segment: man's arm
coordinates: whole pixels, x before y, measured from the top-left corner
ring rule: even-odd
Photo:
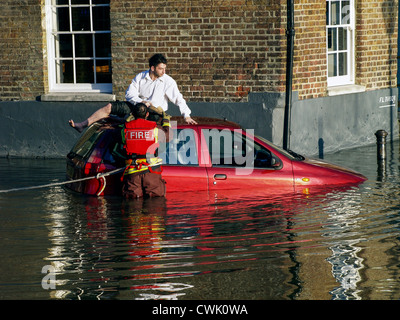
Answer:
[[[171,85],[167,88],[166,93],[167,98],[173,103],[177,105],[179,108],[182,115],[185,119],[186,122],[190,124],[198,124],[190,117],[191,111],[189,107],[188,107],[186,102],[179,90],[175,81],[171,79]]]
[[[142,73],[140,73],[134,78],[129,86],[126,91],[125,97],[126,101],[131,102],[129,103],[136,104],[144,101],[139,97],[139,83],[142,78]]]

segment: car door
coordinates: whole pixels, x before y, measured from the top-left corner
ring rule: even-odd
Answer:
[[[202,150],[208,150],[209,162],[207,168],[208,180],[210,196],[223,197],[258,195],[264,195],[269,196],[287,193],[293,193],[293,175],[291,162],[287,159],[277,157],[269,148],[260,141],[255,142],[252,135],[247,136],[245,131],[240,129],[215,128],[201,129],[202,139],[202,143],[208,147]]]
[[[196,129],[188,127],[190,128],[180,128],[172,130],[172,136],[169,143],[160,146],[159,155],[163,161],[163,170],[162,175],[166,183],[167,192],[202,191],[208,191],[208,181],[206,169],[200,160],[201,154],[198,131]]]

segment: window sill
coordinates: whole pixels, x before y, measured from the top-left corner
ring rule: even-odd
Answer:
[[[116,99],[115,94],[95,93],[67,93],[64,92],[60,93],[49,93],[41,96],[41,101],[48,102],[55,102],[59,101],[66,102],[106,102],[115,101]]]
[[[328,96],[334,96],[348,94],[363,92],[365,92],[366,88],[366,87],[361,85],[357,85],[353,84],[354,85],[344,85],[338,86],[328,87]]]

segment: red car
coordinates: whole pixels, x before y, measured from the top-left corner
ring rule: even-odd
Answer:
[[[242,130],[240,126],[229,121],[207,118],[194,118],[199,125],[188,125],[183,123],[181,118],[172,117],[173,136],[168,144],[160,147],[159,155],[163,160],[163,177],[167,184],[167,193],[191,191],[206,193],[211,197],[242,195],[270,196],[280,194],[309,193],[325,187],[335,187],[357,185],[366,180],[364,176],[356,172],[317,160],[310,160],[291,151],[287,152],[260,137],[252,135],[251,130]],[[122,170],[104,177],[96,175],[121,168],[125,166],[124,150],[121,140],[121,121],[110,119],[95,123],[86,130],[67,156],[67,179],[81,181],[69,183],[68,188],[83,194],[96,195],[117,195],[121,193],[121,178]],[[91,179],[82,180],[88,177],[96,177]]]

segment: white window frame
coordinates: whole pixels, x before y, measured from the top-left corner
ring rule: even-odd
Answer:
[[[55,50],[56,46],[54,34],[72,34],[77,33],[81,34],[85,33],[89,34],[102,33],[111,33],[111,31],[103,32],[105,31],[93,31],[92,8],[95,6],[108,6],[106,5],[93,5],[91,0],[89,4],[90,12],[90,19],[91,31],[72,31],[72,16],[70,11],[70,32],[57,32],[56,23],[56,8],[61,7],[69,7],[69,10],[74,7],[80,7],[84,6],[86,7],[89,5],[71,5],[71,0],[68,0],[68,5],[55,5],[51,3],[56,1],[54,0],[45,0],[45,16],[46,22],[47,44],[48,73],[49,91],[50,93],[59,92],[68,92],[75,93],[79,92],[94,93],[112,93],[112,83],[76,83],[76,76],[75,63],[73,63],[74,69],[74,83],[57,83],[57,74],[56,61],[62,58],[56,58],[56,54]],[[95,57],[88,60],[94,60],[94,67],[96,70],[96,60],[100,59]],[[71,60],[75,62],[76,60],[75,53],[73,48],[73,56]],[[111,57],[105,59],[101,58],[103,60],[111,60]]]
[[[338,14],[341,18],[338,24],[332,25],[332,16],[331,12],[327,13],[326,37],[327,49],[326,57],[327,59],[327,83],[328,87],[351,85],[355,83],[355,27],[354,0],[326,0],[327,7],[331,8],[331,4],[336,2],[340,4],[344,2],[349,2],[349,5],[344,6],[343,11]],[[347,53],[347,70],[348,74],[340,76],[339,73],[339,65],[337,65],[337,76],[329,76],[329,71],[332,66],[329,63],[329,56],[333,53]],[[332,51],[329,51],[328,34],[330,28],[343,28],[347,34],[347,50],[339,50],[339,36],[336,37],[336,50]],[[342,10],[341,5],[340,5],[338,10]]]

